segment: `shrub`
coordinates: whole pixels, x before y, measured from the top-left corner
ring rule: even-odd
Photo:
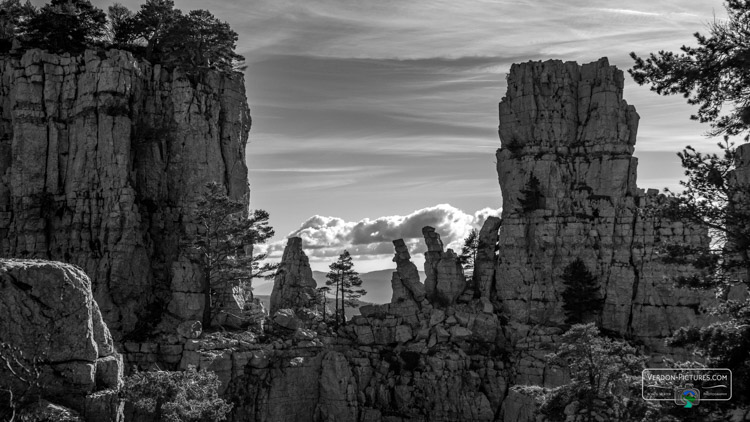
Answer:
[[[121,394],[124,399],[132,404],[137,410],[151,415],[155,421],[178,422],[201,422],[220,421],[224,419],[233,406],[218,396],[219,380],[215,373],[204,370],[198,371],[192,366],[186,371],[161,371],[139,372],[126,378]]]
[[[41,386],[40,379],[42,374],[41,365],[42,361],[41,357],[29,357],[19,348],[4,342],[0,341],[0,420],[13,420],[20,409],[34,401],[39,394]]]

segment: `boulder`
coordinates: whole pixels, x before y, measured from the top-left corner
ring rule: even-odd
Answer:
[[[31,359],[37,358],[44,362],[37,364],[41,372],[42,397],[55,397],[58,402],[79,412],[83,412],[86,395],[98,390],[119,388],[122,382],[123,366],[122,357],[115,351],[109,331],[94,300],[89,278],[80,268],[59,262],[20,260],[0,260],[0,341],[15,347],[23,353],[26,365],[32,365]],[[18,388],[12,376],[2,376],[0,382],[3,387]]]
[[[202,333],[202,322],[195,320],[190,321],[185,321],[179,324],[177,328],[177,333],[182,337],[186,339],[196,339],[200,337]]]
[[[294,310],[290,309],[280,309],[274,314],[273,318],[273,322],[277,325],[286,329],[291,330],[296,330],[303,327],[304,323],[295,315]]]

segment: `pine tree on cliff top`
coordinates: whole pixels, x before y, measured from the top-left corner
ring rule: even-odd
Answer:
[[[230,199],[226,194],[223,186],[214,182],[206,184],[206,192],[198,202],[195,220],[198,232],[185,236],[184,243],[196,251],[198,260],[202,269],[204,302],[202,321],[204,327],[210,327],[217,303],[212,298],[219,289],[225,289],[243,282],[250,284],[253,278],[263,277],[269,278],[278,265],[262,262],[268,255],[253,253],[253,245],[264,243],[274,235],[274,230],[268,223],[269,214],[263,210],[255,210],[249,216],[244,202]]]
[[[29,46],[46,49],[52,52],[71,52],[76,54],[82,52],[85,48],[98,42],[105,34],[106,16],[103,11],[95,7],[87,0],[54,0],[40,9],[38,13],[26,21],[22,23],[25,41]]]

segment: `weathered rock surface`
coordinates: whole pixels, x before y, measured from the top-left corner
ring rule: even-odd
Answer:
[[[86,413],[86,396],[95,391],[119,388],[122,382],[123,370],[122,357],[115,351],[109,331],[93,298],[90,281],[80,268],[64,263],[28,260],[0,260],[0,341],[18,347],[27,359],[40,358],[42,397],[56,398],[57,403],[71,407],[82,414]],[[0,380],[0,385],[13,387],[14,378],[6,374]]]
[[[391,301],[393,303],[404,300],[412,300],[416,302],[421,302],[425,297],[425,286],[419,281],[419,273],[415,264],[411,262],[411,258],[406,245],[402,238],[393,241],[395,249],[395,254],[393,260],[397,266],[397,270],[393,274],[392,281],[393,295]]]
[[[93,281],[94,294],[106,321],[117,337],[155,322],[164,307],[183,319],[200,319],[202,304],[199,271],[180,251],[178,239],[185,230],[195,230],[191,213],[206,181],[216,181],[226,185],[230,198],[247,200],[249,193],[244,153],[250,121],[241,74],[230,77],[210,72],[195,81],[177,69],[173,71],[135,59],[131,54],[120,50],[86,51],[82,56],[55,55],[31,49],[21,57],[0,56],[0,256],[50,259],[73,263],[83,268]]]
[[[313,277],[309,261],[302,248],[302,239],[298,237],[290,237],[283,253],[282,259],[274,280],[274,284],[270,300],[270,314],[275,315],[276,311],[283,308],[298,308],[313,307],[315,302],[317,284]]]
[[[453,303],[467,288],[466,278],[460,263],[458,257],[452,249],[443,252],[443,244],[438,233],[436,233],[434,228],[427,226],[422,229],[422,231],[428,250],[425,254],[425,262],[424,266],[426,275],[425,286],[425,290],[428,298],[442,305],[448,305]]]
[[[699,305],[711,302],[709,295],[674,288],[671,277],[689,274],[690,267],[661,262],[658,247],[665,244],[705,245],[708,240],[706,231],[677,222],[656,219],[640,211],[650,202],[659,200],[655,191],[648,194],[636,187],[637,159],[632,156],[639,116],[622,98],[623,73],[602,59],[580,67],[574,62],[548,61],[513,65],[508,80],[508,93],[500,104],[500,135],[502,147],[497,153],[497,168],[503,196],[503,221],[499,236],[500,247],[495,277],[495,289],[510,323],[512,339],[523,352],[516,366],[518,383],[556,384],[549,376],[545,378],[543,353],[537,351],[544,338],[554,338],[556,329],[564,320],[561,275],[567,265],[579,257],[597,278],[605,301],[600,323],[602,328],[630,336],[648,346],[652,353],[674,353],[665,347],[663,339],[679,327],[698,323],[706,317],[698,312]]]

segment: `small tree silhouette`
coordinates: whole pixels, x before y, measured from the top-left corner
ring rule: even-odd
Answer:
[[[521,207],[523,213],[528,213],[543,207],[543,201],[544,197],[541,191],[541,187],[539,179],[534,175],[532,174],[525,188],[519,192],[523,195],[519,200]]]
[[[562,294],[563,302],[563,308],[565,312],[567,324],[577,324],[587,322],[586,319],[599,313],[603,307],[604,301],[599,292],[599,282],[589,271],[581,259],[579,257],[565,268],[562,277],[565,288]]]
[[[344,251],[339,257],[337,261],[329,265],[330,270],[327,276],[326,286],[333,286],[335,290],[335,320],[337,325],[346,325],[345,307],[358,307],[357,299],[368,292],[363,289],[354,289],[354,287],[359,287],[362,283],[358,273],[353,270],[353,264],[352,259],[348,251]]]
[[[465,239],[462,248],[461,253],[459,256],[459,260],[464,270],[474,269],[478,249],[479,239],[479,234],[476,229],[472,229]]]

